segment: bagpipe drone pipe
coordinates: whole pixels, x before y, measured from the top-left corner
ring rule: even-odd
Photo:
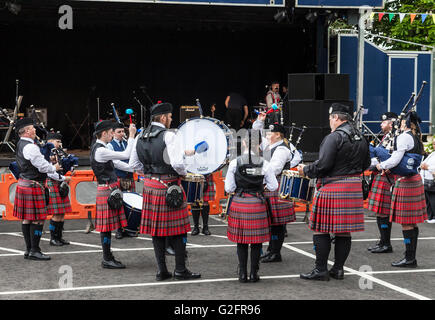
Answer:
[[[406,176],[413,175],[418,173],[418,168],[420,165],[423,158],[422,154],[409,153],[405,153],[400,162],[397,166],[389,170],[394,174],[402,176]],[[383,147],[375,147],[370,144],[369,148],[370,150],[370,158],[377,158],[381,162],[388,160],[391,156],[387,149]]]

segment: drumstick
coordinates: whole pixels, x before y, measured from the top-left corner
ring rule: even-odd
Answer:
[[[129,115],[130,120],[130,124],[132,124],[132,120],[131,115],[132,114],[134,113],[132,109],[126,109],[125,113]]]

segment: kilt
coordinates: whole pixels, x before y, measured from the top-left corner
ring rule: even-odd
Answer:
[[[40,184],[31,180],[19,178],[16,189],[14,203],[13,216],[19,219],[24,220],[28,220],[32,221],[39,220],[45,220],[47,216],[44,188],[43,184]]]
[[[375,177],[369,195],[368,210],[376,213],[376,216],[382,218],[389,217],[390,213],[391,205],[391,193],[390,189],[391,185],[388,181],[386,175],[381,175],[379,172]],[[398,175],[388,174],[389,179],[393,184],[398,177]]]
[[[108,204],[107,200],[112,190],[107,186],[98,185],[97,189],[96,208],[95,230],[99,232],[109,232],[117,229],[121,227],[126,227],[127,223],[124,212],[123,206],[118,210],[111,209]],[[118,181],[110,184],[110,188],[119,187]]]
[[[295,210],[292,202],[288,201],[284,201],[279,198],[279,188],[275,191],[270,191],[266,190],[264,193],[265,197],[269,198],[270,203],[271,207],[271,225],[283,225],[292,222],[296,220]]]
[[[234,195],[229,208],[227,212],[228,216],[228,221],[227,236],[230,241],[237,243],[249,244],[254,243],[261,243],[270,241],[270,223],[267,211],[266,203],[262,203],[261,199],[249,194],[243,193],[242,196]]]
[[[61,183],[52,179],[48,178],[46,184],[47,189],[48,187],[49,193],[49,203],[47,207],[47,215],[63,214],[72,212],[70,200],[68,196],[62,198],[59,193],[59,187]]]
[[[416,175],[405,177],[401,177],[397,179],[392,193],[390,217],[390,222],[395,222],[401,224],[412,224],[423,223],[427,218],[427,210],[424,192],[424,188],[420,174],[414,174]]]
[[[323,178],[319,178],[317,182],[317,190],[314,197],[312,210],[309,221],[309,225],[310,229],[316,232],[329,233],[343,233],[364,231],[363,197],[361,179],[359,175],[351,175],[347,176],[342,176]]]
[[[124,190],[121,186],[122,186],[121,182],[121,178],[118,177],[118,182],[120,186],[121,191],[130,192],[135,192],[135,182],[134,178],[128,179],[124,178],[123,180],[130,180],[131,182],[130,187],[128,189]]]
[[[215,200],[216,191],[215,186],[212,175],[208,175],[205,182],[208,185],[206,190],[203,195],[203,201],[206,202]]]
[[[145,175],[143,191],[143,205],[140,229],[140,233],[145,234],[149,234],[152,236],[172,236],[184,234],[191,230],[185,195],[183,190],[184,198],[184,202],[182,206],[176,209],[170,208],[166,205],[166,187],[158,181],[150,179],[149,176]],[[156,175],[161,180],[167,184],[173,182],[177,181],[180,186],[180,179],[174,176]]]

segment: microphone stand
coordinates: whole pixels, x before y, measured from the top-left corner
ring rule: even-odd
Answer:
[[[140,100],[136,97],[135,92],[134,90],[133,92],[134,96],[133,97],[136,102],[140,105],[141,113],[141,128],[144,128],[144,117],[146,117],[146,110],[145,106],[143,106]]]

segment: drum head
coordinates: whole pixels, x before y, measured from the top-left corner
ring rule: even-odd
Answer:
[[[193,118],[186,121],[179,126],[176,136],[177,144],[185,150],[194,150],[194,146],[200,142],[206,141],[208,145],[208,150],[190,157],[186,157],[187,171],[191,173],[200,174],[210,174],[220,169],[226,162],[229,157],[230,130],[226,126],[221,124],[214,118]]]
[[[124,192],[123,195],[123,202],[127,205],[133,208],[140,210],[142,210],[143,204],[143,198],[140,194],[133,192]]]

